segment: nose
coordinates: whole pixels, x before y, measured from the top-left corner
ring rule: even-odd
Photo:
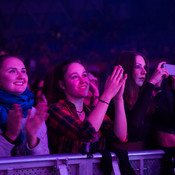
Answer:
[[[85,77],[81,76],[79,78],[80,83],[84,83],[89,80]]]
[[[20,80],[22,77],[22,73],[19,71],[17,71],[17,76]]]
[[[141,71],[142,74],[146,74],[147,72],[144,67],[143,67]]]

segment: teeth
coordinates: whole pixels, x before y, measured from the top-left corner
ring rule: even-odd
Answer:
[[[19,85],[23,85],[23,83],[15,83],[13,84]]]
[[[86,88],[86,86],[82,86],[79,88],[84,88],[82,89]]]

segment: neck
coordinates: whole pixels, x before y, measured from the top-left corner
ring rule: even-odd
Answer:
[[[74,104],[76,108],[77,111],[81,113],[82,110],[83,112],[83,106],[84,98],[74,99],[76,98],[67,98],[67,100]]]

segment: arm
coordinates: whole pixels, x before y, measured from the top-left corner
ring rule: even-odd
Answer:
[[[1,139],[0,146],[0,156],[2,157],[6,156],[10,157],[11,155],[11,151],[15,145],[14,146],[14,142],[18,136],[21,130],[22,126],[22,117],[23,119],[22,111],[19,104],[14,104],[12,110],[9,111],[7,121],[7,131],[1,135],[0,136],[0,141]]]
[[[104,91],[101,96],[100,98],[102,101],[99,100],[96,106],[87,119],[92,125],[95,129],[97,132],[100,128],[107,110],[109,104],[111,100],[120,90],[125,81],[125,79],[123,79],[123,70],[121,66],[116,66],[111,76],[109,76],[106,82],[105,86]],[[106,102],[108,103],[105,103]]]
[[[28,116],[26,120],[26,132],[27,136],[28,148],[30,151],[29,155],[30,154],[47,154],[49,153],[48,149],[47,140],[47,132],[45,124],[45,120],[47,119],[48,115],[47,111],[48,109],[47,104],[45,103],[39,103],[36,107],[36,111],[33,117],[31,117],[31,109],[28,113]]]
[[[153,116],[153,121],[154,119],[155,124],[160,124],[162,126],[171,130],[171,129],[175,129],[175,124],[174,126],[175,120],[175,92],[173,91],[165,90],[167,91],[162,91],[161,93],[157,94],[156,98],[155,96],[156,107],[157,107]]]
[[[123,95],[126,81],[127,77],[127,75],[125,75],[124,80],[124,82],[118,93],[115,95],[114,100],[115,111],[114,128],[114,132],[117,137],[122,141],[123,141],[123,142],[127,140],[127,123],[126,116],[125,112],[124,105]]]

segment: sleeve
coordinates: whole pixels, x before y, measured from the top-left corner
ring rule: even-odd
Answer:
[[[146,115],[151,98],[153,89],[154,89],[154,85],[148,82],[147,82],[143,90],[134,106],[133,106],[132,110],[127,110],[127,109],[125,110],[126,112],[128,127],[136,127],[136,128],[141,126],[141,125],[144,120],[145,115]]]
[[[58,106],[52,105],[49,110],[50,115],[47,121],[47,125],[48,129],[49,132],[62,134],[67,137],[73,139],[79,140],[84,142],[88,142],[93,140],[94,139],[96,135],[96,131],[95,130],[89,121],[85,119],[83,122],[78,119],[65,105],[56,105]]]
[[[157,107],[153,116],[153,119],[156,125],[160,125],[166,128],[173,129],[175,129],[175,100],[173,94],[173,93],[174,92],[166,90],[168,91],[163,91],[156,96],[155,99],[156,103],[156,107]]]
[[[23,123],[22,131],[25,137],[24,142],[19,148],[22,155],[26,155],[24,154],[31,155],[42,155],[49,154],[48,142],[47,131],[46,123],[44,121],[41,126],[37,132],[38,142],[37,147],[36,145],[33,149],[29,148],[27,141],[26,131],[25,128],[26,120],[24,120]],[[32,118],[35,114],[36,110],[33,106],[32,108],[31,114]]]
[[[1,134],[0,136],[0,141],[1,139],[0,144],[0,157],[10,157],[11,155],[11,150],[13,149],[14,145],[15,144],[12,144],[5,139]]]
[[[39,141],[38,145],[32,149],[29,148],[28,144],[26,144],[27,151],[28,155],[40,155],[49,154],[48,141],[47,132],[47,128],[45,122],[41,125],[41,126],[37,133],[37,138],[38,136]]]

